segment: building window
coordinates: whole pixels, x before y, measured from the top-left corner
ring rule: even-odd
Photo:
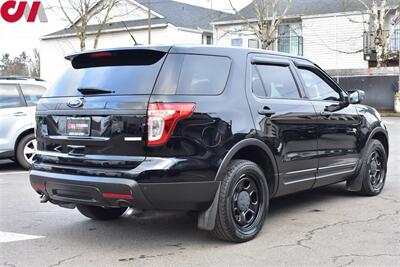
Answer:
[[[211,35],[207,35],[206,38],[206,43],[207,45],[211,45],[212,43],[212,36]]]
[[[398,23],[394,28],[393,35],[391,37],[389,47],[389,51],[392,52],[400,51],[400,23]]]
[[[248,42],[248,47],[251,48],[259,48],[259,40],[257,39],[249,39]]]
[[[232,38],[231,41],[231,46],[234,46],[241,47],[243,43],[243,39],[241,38]]]
[[[278,27],[278,38],[277,43],[279,52],[283,52],[296,55],[303,55],[303,41],[301,24],[299,23],[294,23],[290,24],[283,24]]]

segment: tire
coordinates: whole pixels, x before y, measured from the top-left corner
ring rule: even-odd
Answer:
[[[264,223],[267,213],[269,205],[269,191],[266,179],[262,171],[257,164],[247,160],[234,160],[227,166],[226,174],[221,184],[218,202],[218,206],[215,226],[212,232],[217,238],[227,241],[235,242],[239,243],[251,240],[260,232]],[[249,194],[248,192],[254,192],[254,188],[257,189],[256,194]],[[257,211],[255,214],[249,210]],[[257,209],[255,203],[257,202],[258,204]]]
[[[111,220],[116,219],[123,215],[127,208],[105,208],[96,206],[82,205],[78,204],[77,207],[78,211],[83,215],[91,219],[98,220]]]
[[[361,189],[358,193],[365,196],[375,196],[380,194],[384,187],[385,182],[386,178],[387,168],[387,157],[386,152],[381,142],[375,139],[372,139],[369,144],[366,152],[363,158],[363,165],[360,171],[360,175],[362,175],[362,185]],[[373,162],[375,157],[375,164]]]
[[[16,153],[16,159],[22,168],[29,170],[31,167],[36,154],[37,145],[35,137],[33,133],[32,133],[23,137],[19,142],[17,146]]]

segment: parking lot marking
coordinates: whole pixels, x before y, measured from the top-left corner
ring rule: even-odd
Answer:
[[[15,233],[7,232],[1,232],[0,230],[0,243],[4,243],[11,242],[29,240],[43,238],[45,237],[43,236],[38,236]]]
[[[17,172],[3,172],[5,173],[0,172],[0,175],[7,175],[22,174],[27,174],[30,172],[26,171],[21,171]]]

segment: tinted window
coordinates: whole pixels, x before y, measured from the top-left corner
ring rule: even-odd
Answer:
[[[312,100],[323,100],[336,101],[340,101],[340,97],[339,93],[335,91],[332,87],[316,74],[310,70],[304,69],[300,69],[299,71],[305,85],[305,90],[308,97]]]
[[[36,105],[41,96],[45,93],[46,89],[45,87],[36,85],[21,85],[22,89],[26,102],[28,106],[32,106]]]
[[[0,108],[8,108],[19,107],[23,106],[21,100],[18,90],[16,85],[0,84]]]
[[[152,62],[145,62],[146,58],[144,57],[143,52],[135,58],[134,52],[131,52],[128,58],[122,59],[120,54],[115,60],[110,59],[102,61],[98,57],[92,62],[86,62],[86,58],[74,60],[73,65],[77,68],[70,67],[55,84],[55,85],[46,92],[45,97],[72,96],[79,96],[82,94],[76,90],[80,88],[100,89],[112,91],[116,95],[143,94],[151,94],[158,74],[162,65],[164,56],[154,59],[154,56],[150,58]],[[97,66],[93,66],[93,62],[98,62]],[[117,65],[119,61],[122,65]]]
[[[222,93],[226,85],[230,71],[231,61],[229,58],[216,56],[194,55],[172,54],[168,56],[168,57],[160,74],[154,93],[159,94],[197,95],[217,95]]]
[[[264,98],[266,97],[271,98],[299,98],[300,96],[295,82],[292,74],[289,67],[285,66],[265,65],[253,65],[252,70],[252,89],[254,94],[259,97]]]

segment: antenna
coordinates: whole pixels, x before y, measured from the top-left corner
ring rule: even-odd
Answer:
[[[134,37],[129,30],[124,21],[121,21],[124,26],[126,30],[129,34],[134,42],[135,46],[139,45]]]

